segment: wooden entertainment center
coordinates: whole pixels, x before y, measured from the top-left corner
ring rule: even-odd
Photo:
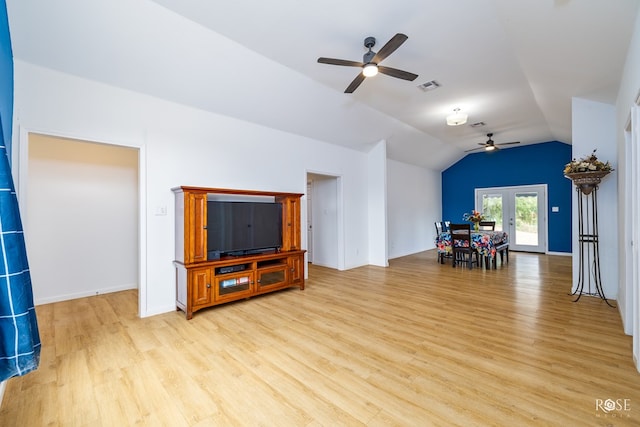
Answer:
[[[176,222],[175,257],[177,297],[176,302],[177,309],[184,311],[187,319],[191,319],[195,311],[220,304],[295,286],[304,289],[304,252],[301,248],[300,193],[288,193],[180,186],[172,189],[175,195],[175,218]],[[262,198],[269,197],[282,206],[282,245],[280,249],[258,254],[235,256],[224,256],[214,260],[207,259],[207,202],[209,196],[214,197],[225,195]]]

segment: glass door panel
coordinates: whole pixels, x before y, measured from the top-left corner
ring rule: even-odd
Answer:
[[[515,226],[514,241],[515,245],[538,246],[539,242],[538,233],[539,226],[538,221],[538,192],[516,192],[514,196],[515,214]]]
[[[503,231],[503,197],[501,193],[487,193],[481,195],[482,199],[482,210],[483,214],[488,220],[492,220],[496,221],[495,228],[496,231]]]

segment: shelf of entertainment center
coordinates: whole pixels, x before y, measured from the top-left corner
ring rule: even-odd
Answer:
[[[251,255],[240,257],[232,257],[228,259],[215,260],[197,264],[200,266],[205,265],[210,265],[214,267],[214,276],[223,276],[227,274],[251,270],[270,269],[276,267],[289,266],[289,258],[293,255],[297,254],[302,251],[291,251],[286,253]]]

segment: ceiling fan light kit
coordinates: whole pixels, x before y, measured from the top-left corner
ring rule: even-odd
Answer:
[[[460,108],[455,108],[453,114],[449,115],[446,119],[447,125],[452,126],[456,126],[464,124],[467,122],[468,115],[464,113],[460,112]]]
[[[366,64],[363,68],[362,74],[366,77],[372,77],[378,74],[378,69],[377,64],[369,63],[370,64]]]

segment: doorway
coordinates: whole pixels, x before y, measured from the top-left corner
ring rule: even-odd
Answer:
[[[476,189],[476,209],[482,212],[486,217],[496,221],[496,230],[506,231],[509,236],[509,250],[547,253],[547,220],[546,216],[547,208],[547,192],[546,185],[532,185],[530,186],[504,187],[494,188]]]
[[[340,177],[315,173],[307,173],[307,194],[306,207],[307,231],[306,235],[307,243],[307,260],[317,265],[342,270],[344,266],[344,259],[340,237],[342,228],[341,213],[341,186]]]
[[[25,224],[25,238],[28,249],[34,286],[34,301],[41,304],[130,289],[139,289],[140,280],[139,251],[139,149],[34,133],[29,133],[24,141],[24,155],[21,170],[23,219]]]

